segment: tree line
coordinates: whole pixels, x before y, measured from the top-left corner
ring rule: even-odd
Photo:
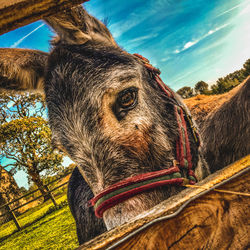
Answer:
[[[210,87],[209,86],[206,82],[202,81],[197,82],[194,87],[194,88],[186,86],[182,87],[176,92],[184,98],[184,99],[201,94],[207,95],[222,94],[229,91],[238,85],[246,79],[246,77],[250,75],[250,59],[249,59],[243,64],[243,68],[227,75],[227,76],[218,79],[215,84]]]

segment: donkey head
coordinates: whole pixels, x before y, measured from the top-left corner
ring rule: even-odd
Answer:
[[[129,177],[144,173],[156,171],[171,167],[176,157],[176,143],[178,136],[178,127],[173,103],[160,89],[151,75],[139,59],[118,47],[107,28],[100,22],[91,16],[81,7],[76,7],[69,11],[47,18],[46,22],[56,31],[59,37],[54,40],[52,52],[48,55],[44,53],[18,50],[2,49],[0,53],[4,54],[5,58],[0,65],[1,76],[0,81],[0,87],[5,88],[24,89],[39,88],[42,76],[44,76],[44,89],[47,102],[50,124],[53,136],[53,142],[70,156],[72,160],[76,162],[82,175],[89,185],[95,195],[107,188],[111,185]],[[109,229],[126,221],[180,191],[183,187],[171,186],[158,188],[136,195],[104,212],[104,221]],[[202,170],[199,148],[192,137],[191,128],[188,129],[193,168],[198,179],[202,179],[206,173]],[[181,103],[180,97],[174,96]]]

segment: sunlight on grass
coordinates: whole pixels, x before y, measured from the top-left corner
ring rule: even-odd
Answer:
[[[43,249],[75,249],[78,245],[76,233],[75,224],[69,208],[67,205],[59,209],[48,214],[49,210],[53,209],[53,204],[48,201],[30,210],[22,215],[18,217],[18,219],[22,227],[30,225],[18,232],[14,232],[17,231],[13,222],[9,222],[1,226],[0,227],[0,249]],[[67,199],[65,194],[63,196],[57,199],[57,203],[59,204]],[[4,240],[2,239],[6,236],[9,236]],[[36,220],[33,224],[32,222]]]
[[[28,224],[32,224],[31,223],[45,215],[47,211],[53,207],[54,206],[50,199],[47,201],[35,207],[28,210],[28,211],[17,217],[18,221],[22,228]],[[11,221],[1,226],[0,227],[0,239],[11,234],[17,230],[15,225],[13,221]],[[58,204],[62,202],[67,200],[67,198],[66,194],[65,194],[60,197],[56,199],[56,200]]]

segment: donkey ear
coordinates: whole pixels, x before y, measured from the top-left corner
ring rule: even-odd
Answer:
[[[83,44],[90,40],[104,43],[108,45],[117,47],[116,43],[108,29],[104,24],[92,16],[88,14],[86,10],[80,5],[54,15],[44,18],[45,22],[54,29],[54,30],[58,35],[60,40],[66,43],[71,44]]]
[[[29,90],[27,91],[37,90],[43,92],[43,83],[46,61],[47,63],[48,54],[44,52],[40,51],[24,49],[18,49],[0,48],[0,93],[7,90],[24,91]]]

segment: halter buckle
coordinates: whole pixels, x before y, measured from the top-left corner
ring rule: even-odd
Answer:
[[[179,163],[180,164],[177,160],[173,160],[173,165],[174,167],[178,167]]]

